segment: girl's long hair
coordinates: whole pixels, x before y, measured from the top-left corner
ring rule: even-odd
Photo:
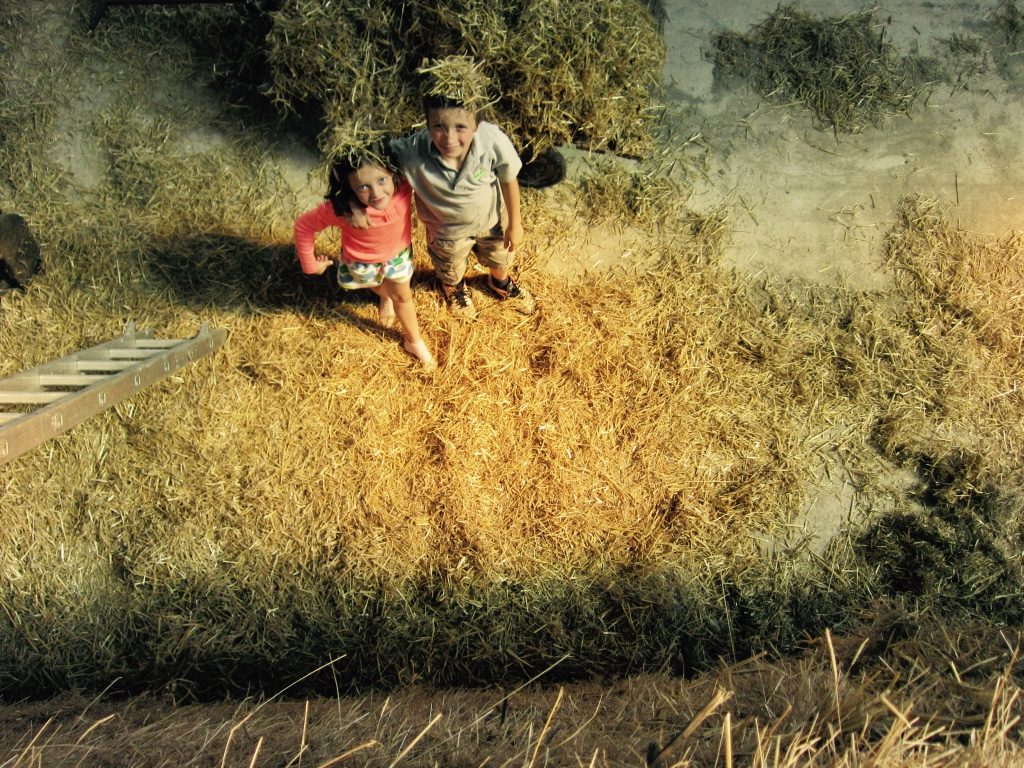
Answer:
[[[349,182],[349,175],[367,165],[379,165],[393,174],[396,190],[401,183],[397,163],[387,140],[380,140],[369,147],[362,154],[341,156],[335,160],[330,169],[328,181],[328,190],[325,197],[332,205],[335,215],[339,216],[350,214],[352,205],[365,210],[365,206],[357,198]]]

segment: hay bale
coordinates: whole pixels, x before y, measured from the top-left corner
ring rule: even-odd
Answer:
[[[557,144],[576,143],[589,148],[640,154],[651,147],[650,130],[658,114],[655,98],[666,51],[649,8],[632,0],[600,0],[590,3],[566,3],[555,0],[529,0],[526,4],[509,0],[464,0],[441,7],[425,0],[409,0],[398,11],[380,0],[361,2],[347,0],[326,4],[312,0],[287,0],[271,14],[272,26],[267,38],[272,98],[286,110],[311,101],[319,107],[325,132],[346,121],[369,117],[391,131],[406,131],[421,118],[420,63],[456,54],[478,63],[478,74],[492,84],[487,102],[495,100],[494,111],[519,149],[536,155]],[[329,151],[329,142],[321,141],[321,148]]]
[[[391,3],[381,1],[324,3],[307,0],[287,0],[270,15],[271,25],[265,41],[270,80],[264,91],[282,111],[316,116],[313,120],[319,122],[320,148],[329,159],[339,146],[334,133],[339,127],[357,120],[394,132],[407,130],[419,114],[410,84],[411,55],[395,33],[400,28],[399,19]]]
[[[637,155],[648,153],[652,144],[648,129],[656,122],[659,106],[652,94],[656,94],[665,58],[665,47],[647,7],[630,0],[610,0],[588,3],[567,3],[556,0],[534,0],[526,4],[520,20],[510,36],[504,62],[502,82],[504,98],[499,107],[515,122],[520,145],[540,152],[550,146],[572,142],[590,149]]]

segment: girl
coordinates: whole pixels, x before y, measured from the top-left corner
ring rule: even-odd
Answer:
[[[410,284],[413,272],[411,206],[412,192],[407,182],[399,176],[390,161],[382,160],[387,155],[376,147],[355,161],[347,157],[337,160],[331,168],[328,191],[325,202],[298,217],[294,229],[296,251],[303,273],[321,275],[337,259],[339,284],[344,289],[370,288],[379,298],[378,318],[383,327],[391,327],[396,317],[404,332],[404,349],[428,369],[437,365],[421,337]],[[329,227],[340,227],[342,237],[340,259],[331,258],[315,252],[316,233]],[[368,222],[368,228],[353,227],[353,214]]]

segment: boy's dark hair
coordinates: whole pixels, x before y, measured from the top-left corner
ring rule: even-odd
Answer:
[[[431,109],[447,109],[451,108],[460,109],[465,109],[472,114],[478,125],[481,120],[481,115],[479,111],[470,109],[460,100],[447,96],[435,94],[428,94],[423,97],[423,108],[425,117]]]
[[[357,198],[348,180],[350,174],[369,164],[379,164],[395,176],[395,185],[398,186],[398,164],[391,149],[390,142],[386,140],[380,140],[357,152],[352,152],[339,156],[331,166],[328,179],[328,189],[325,199],[331,202],[335,215],[342,216],[350,213],[352,205],[364,209],[366,208]]]

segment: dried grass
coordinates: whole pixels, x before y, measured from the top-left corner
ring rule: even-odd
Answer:
[[[977,626],[954,631],[919,614],[889,610],[847,637],[820,636],[799,657],[773,662],[760,657],[721,667],[693,681],[647,674],[606,684],[532,685],[473,691],[432,691],[414,686],[388,695],[283,701],[276,697],[172,708],[155,697],[91,701],[72,695],[53,701],[0,709],[0,756],[9,765],[108,764],[130,754],[135,764],[193,766],[216,764],[328,765],[357,759],[367,767],[407,763],[428,765],[754,765],[778,768],[854,766],[1011,766],[1020,764],[1021,670],[1019,634]]]
[[[766,98],[785,103],[795,101],[810,110],[817,125],[841,133],[856,132],[891,115],[909,113],[922,88],[909,80],[906,73],[907,67],[891,44],[885,41],[885,31],[870,11],[832,18],[818,18],[792,4],[779,7],[746,35],[731,31],[715,36],[713,57],[719,77],[737,77],[747,80],[756,91]]]
[[[593,163],[590,171],[580,182],[580,206],[582,214],[595,223],[621,223],[630,221],[650,227],[665,223],[676,227],[691,214],[686,205],[689,196],[671,177],[662,166],[652,162],[642,164],[634,169],[625,168],[613,158],[601,157]]]
[[[221,352],[11,463],[0,485],[0,567],[3,571],[0,688],[7,696],[46,694],[67,688],[137,690],[152,686],[187,700],[304,680],[294,692],[411,683],[512,683],[555,667],[550,679],[707,669],[720,659],[791,650],[828,627],[842,627],[887,592],[912,598],[947,615],[1016,618],[1000,594],[1020,583],[1017,555],[989,556],[1020,525],[1020,292],[1016,237],[988,245],[953,228],[931,209],[909,204],[890,236],[889,257],[902,289],[892,297],[746,278],[717,263],[728,212],[687,213],[677,197],[645,209],[626,194],[603,203],[608,214],[662,220],[637,247],[636,267],[558,279],[544,268],[556,248],[580,248],[581,232],[549,203],[556,191],[524,192],[527,228],[519,275],[541,298],[541,314],[524,320],[479,294],[481,323],[455,324],[436,300],[419,233],[414,290],[424,332],[441,364],[435,375],[419,373],[394,336],[376,327],[374,302],[299,278],[289,224],[304,204],[283,181],[272,144],[238,122],[148,98],[147,61],[156,55],[182,62],[188,50],[175,38],[127,46],[133,21],[95,40],[68,36],[62,74],[37,99],[11,81],[0,130],[20,143],[2,151],[3,208],[18,210],[39,232],[47,268],[29,292],[0,303],[0,373],[11,373],[117,334],[128,318],[169,338],[189,334],[203,320],[231,332]],[[841,535],[819,556],[786,546],[785,530],[825,458],[852,475],[863,507],[933,515],[970,512],[980,523],[945,537],[965,568],[990,563],[954,585],[942,577],[907,588],[885,568],[921,568],[884,544]],[[89,145],[105,172],[89,187],[52,159],[65,105],[110,47],[126,62],[106,75]],[[883,481],[883,461],[922,473],[922,493],[895,494]],[[997,500],[1005,531],[985,519],[984,500]],[[4,45],[11,72],[26,61]],[[941,465],[952,480],[924,472]]]
[[[996,28],[1001,34],[1005,43],[1011,46],[1016,45],[1024,31],[1024,16],[1013,0],[999,0],[992,15],[992,20]]]
[[[490,80],[483,71],[479,62],[468,56],[450,55],[436,60],[425,60],[417,70],[417,74],[423,78],[424,84],[422,90],[425,95],[439,97],[459,102],[471,112],[478,115],[495,101],[489,95]]]
[[[268,75],[264,90],[283,111],[299,110],[304,120],[315,123],[322,152],[328,161],[345,147],[338,135],[351,123],[368,124],[379,130],[397,133],[406,131],[422,117],[411,72],[414,53],[405,47],[394,33],[400,22],[394,4],[380,1],[323,3],[306,0],[286,0],[271,15],[272,24],[265,40]]]
[[[327,4],[305,0],[288,0],[272,14],[273,24],[267,39],[273,99],[288,109],[307,101],[320,106],[325,137],[336,125],[370,116],[388,130],[401,133],[423,119],[420,99],[424,86],[417,74],[423,61],[455,56],[476,62],[475,77],[492,83],[485,95],[477,83],[471,99],[482,107],[496,100],[493,112],[521,151],[534,156],[557,144],[578,143],[593,148],[640,154],[651,149],[651,131],[658,114],[655,100],[665,49],[648,8],[631,0],[603,0],[591,3],[563,3],[556,0],[504,1],[466,0],[442,6],[423,0],[409,0],[397,9],[387,2],[338,2]],[[320,142],[328,152],[331,144]]]

